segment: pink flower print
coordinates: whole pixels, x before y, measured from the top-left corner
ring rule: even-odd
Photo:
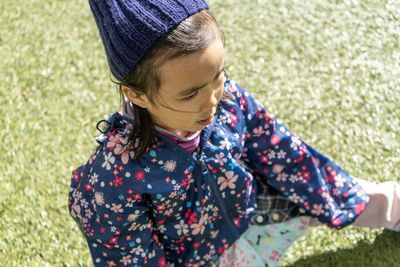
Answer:
[[[145,178],[145,173],[143,171],[139,171],[135,173],[135,179],[138,181],[143,181]]]
[[[337,218],[332,221],[332,225],[337,226],[341,224],[341,219],[339,218]]]
[[[270,255],[269,258],[271,261],[275,261],[275,262],[279,261],[281,254],[279,251],[275,250],[273,250],[272,253],[271,257]]]
[[[238,116],[236,115],[232,115],[230,116],[231,122],[232,127],[236,125],[238,121]]]
[[[343,187],[344,185],[344,179],[341,174],[339,174],[334,177],[335,181],[335,186],[338,187]]]
[[[247,102],[246,97],[245,99],[244,97],[240,99],[240,104],[242,108],[242,110],[245,110],[245,108],[243,107],[247,106]]]
[[[110,209],[115,212],[117,213],[121,213],[123,212],[122,205],[123,204],[118,204],[118,205],[114,203],[113,203],[111,208]]]
[[[165,257],[163,257],[159,259],[158,262],[158,266],[161,267],[165,267],[166,265],[166,261]]]
[[[222,166],[227,162],[227,160],[224,156],[224,153],[222,152],[218,153],[220,154],[215,154],[215,157],[214,162],[215,162]]]
[[[284,166],[279,164],[275,164],[273,167],[273,170],[272,171],[277,174],[282,172],[282,171],[284,168]]]
[[[112,181],[113,186],[119,186],[123,184],[123,178],[121,177],[116,176]]]
[[[238,178],[238,175],[235,175],[233,171],[229,171],[225,172],[226,177],[220,176],[217,181],[220,186],[220,190],[222,191],[223,190],[227,187],[231,188],[229,189],[234,189],[235,187],[234,181],[235,183]]]
[[[277,177],[277,181],[280,181],[285,182],[287,180],[288,174],[283,172],[284,173],[279,173]]]
[[[203,234],[203,233],[205,229],[205,224],[207,224],[208,216],[208,214],[204,214],[200,219],[199,222],[191,225],[190,227],[192,230],[192,234],[195,235],[200,234],[198,233]]]
[[[118,265],[114,262],[116,261],[110,260],[112,261],[107,261],[106,265],[107,263],[107,267],[114,267]]]
[[[257,137],[261,136],[264,132],[264,131],[262,126],[257,127],[259,128],[254,128],[253,131],[254,135]]]
[[[86,191],[90,192],[90,190],[91,192],[93,188],[91,184],[89,183],[88,182],[85,186]]]
[[[271,142],[273,145],[277,145],[279,144],[281,140],[280,137],[276,136],[278,135],[273,134],[271,137]]]
[[[317,216],[323,213],[324,212],[323,205],[321,204],[314,204],[312,209],[311,212],[313,214],[317,215]]]
[[[71,213],[72,217],[76,218],[77,217],[79,216],[80,218],[81,207],[77,204],[75,203],[71,205]]]
[[[120,261],[123,265],[127,265],[131,263],[132,263],[131,255],[126,255],[128,256],[123,256],[121,260]]]
[[[189,225],[197,222],[196,213],[190,210],[189,210],[185,213],[185,217],[188,222]]]
[[[261,158],[261,162],[263,163],[267,163],[269,161],[269,157],[266,155],[262,155]]]
[[[366,203],[359,203],[361,204],[356,204],[354,208],[356,214],[359,214],[365,209]]]
[[[117,154],[123,149],[123,146],[121,145],[126,145],[128,141],[128,138],[125,137],[120,134],[115,134],[117,135],[111,135],[107,143],[107,148],[110,150],[114,150],[114,153]]]
[[[235,217],[233,220],[234,225],[238,228],[240,227],[240,218],[239,217]]]
[[[106,146],[109,151],[114,150],[115,147],[119,142],[118,138],[115,136],[111,135],[109,138]]]
[[[135,154],[134,151],[130,151],[126,146],[121,153],[121,160],[123,164],[127,164],[129,161],[129,159],[133,159],[135,158]]]

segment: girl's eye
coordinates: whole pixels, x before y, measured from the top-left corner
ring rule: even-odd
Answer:
[[[221,72],[220,72],[216,78],[218,79],[219,78],[223,76],[224,76],[225,72],[225,68],[223,68]]]
[[[215,81],[219,80],[222,76],[223,78],[225,73],[225,68],[221,70],[215,78]],[[193,93],[193,94],[186,97],[181,100],[185,100],[183,101],[187,100],[190,100],[196,96],[198,94],[199,90],[198,90]]]
[[[182,99],[184,100],[189,100],[193,98],[198,94],[198,89],[196,92],[191,95],[190,95],[186,97]]]

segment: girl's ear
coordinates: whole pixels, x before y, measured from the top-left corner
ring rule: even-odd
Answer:
[[[146,95],[138,93],[138,92],[124,85],[121,86],[121,87],[124,94],[132,103],[143,108],[148,108],[150,104],[150,103]]]

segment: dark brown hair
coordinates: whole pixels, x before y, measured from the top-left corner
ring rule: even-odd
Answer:
[[[120,101],[122,107],[124,103],[124,95],[122,90],[122,86],[126,86],[137,93],[146,95],[150,102],[154,104],[153,100],[158,95],[158,91],[160,87],[160,68],[166,61],[203,50],[213,40],[218,36],[224,41],[224,35],[210,10],[204,10],[191,16],[182,22],[173,30],[166,35],[160,38],[155,44],[131,71],[124,80],[119,83]],[[134,115],[134,124],[131,135],[129,138],[129,150],[133,151],[136,159],[143,155],[151,145],[155,136],[155,130],[150,115],[147,110],[132,103],[131,113]],[[216,36],[216,32],[220,35]]]

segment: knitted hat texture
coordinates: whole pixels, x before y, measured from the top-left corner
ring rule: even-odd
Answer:
[[[89,4],[96,22],[105,50],[112,75],[120,81],[124,80],[129,73],[138,62],[155,43],[158,39],[178,26],[183,20],[200,11],[208,8],[207,2],[200,0],[180,0],[178,1],[170,0],[89,0]]]

